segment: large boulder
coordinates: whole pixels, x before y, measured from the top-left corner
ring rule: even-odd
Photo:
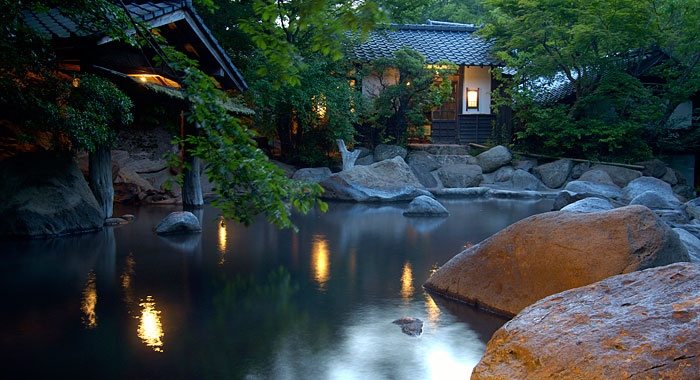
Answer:
[[[396,157],[400,157],[405,160],[407,156],[407,151],[404,147],[393,145],[380,144],[375,148],[374,153],[374,158],[375,162],[378,162],[389,159],[392,159]]]
[[[156,225],[154,229],[154,232],[159,235],[185,234],[191,233],[198,233],[202,231],[200,220],[192,212],[186,211],[177,211],[169,214]]]
[[[432,292],[482,307],[507,316],[513,316],[529,305],[542,298],[565,290],[599,281],[614,275],[681,261],[689,261],[688,253],[676,233],[662,221],[649,209],[643,206],[627,206],[607,211],[587,213],[556,211],[532,216],[510,226],[480,243],[471,247],[452,258],[430,277],[424,286]]]
[[[596,182],[592,182],[580,180],[575,180],[567,183],[564,189],[565,190],[575,194],[585,194],[588,196],[598,196],[610,199],[614,199],[616,200],[622,198],[623,194],[622,189],[615,184]]]
[[[407,208],[403,213],[404,216],[413,217],[442,217],[450,215],[448,211],[438,200],[426,195],[422,195],[411,201]]]
[[[520,190],[543,191],[548,189],[539,179],[530,173],[524,170],[520,169],[515,169],[510,179],[511,180],[507,181],[511,189],[516,190]]]
[[[700,264],[680,263],[612,277],[597,283],[553,295],[533,304],[499,329],[488,343],[486,352],[472,373],[471,380],[523,379],[696,379],[700,378],[700,315]]]
[[[567,181],[573,167],[573,161],[569,159],[561,159],[556,161],[540,165],[533,169],[533,174],[539,178],[548,188],[559,188]]]
[[[328,178],[333,174],[328,167],[319,167],[317,168],[302,168],[298,170],[293,174],[292,179],[296,180],[314,182],[318,183]]]
[[[499,145],[481,153],[476,157],[479,163],[482,168],[484,173],[489,173],[494,171],[503,166],[511,163],[512,159],[512,154],[506,147]]]
[[[614,183],[621,188],[624,188],[627,184],[633,180],[642,176],[642,174],[640,171],[628,168],[612,165],[597,164],[591,167],[591,170],[599,170],[604,171],[609,174]]]
[[[601,198],[597,197],[589,197],[577,201],[567,205],[562,208],[561,207],[561,211],[568,211],[583,212],[587,213],[594,212],[606,211],[614,209],[614,206],[606,199]]]
[[[455,164],[451,164],[441,167],[437,172],[437,174],[444,187],[449,188],[460,188],[477,187],[483,181],[482,168],[477,165]]]
[[[0,163],[0,196],[3,201],[0,205],[0,239],[47,237],[97,230],[103,227],[105,216],[89,187],[82,173],[72,158],[49,152],[19,154]]]
[[[638,196],[648,191],[655,193],[659,196],[665,198],[669,202],[674,202],[680,205],[680,201],[676,197],[671,185],[657,178],[645,176],[633,180],[628,183],[628,185],[623,188],[623,199],[629,202]]]
[[[350,169],[334,174],[319,184],[325,189],[323,197],[327,199],[343,200],[360,202],[369,201],[409,201],[420,195],[431,195],[418,180],[404,160],[400,156],[379,162],[366,166],[356,166]]]
[[[440,168],[440,164],[434,156],[424,151],[413,151],[408,154],[406,161],[419,181],[427,188],[433,188],[438,186],[438,182],[431,172]]]

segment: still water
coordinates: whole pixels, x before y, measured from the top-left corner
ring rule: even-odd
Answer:
[[[421,286],[433,270],[469,245],[478,242],[519,219],[551,209],[551,201],[466,200],[440,200],[452,214],[446,218],[403,218],[404,204],[375,205],[330,203],[328,212],[293,216],[300,231],[278,230],[261,220],[248,228],[218,219],[216,210],[208,206],[198,215],[203,222],[203,234],[163,238],[150,231],[165,215],[178,209],[165,207],[132,208],[116,207],[115,215],[130,213],[136,216],[134,223],[78,236],[19,242],[0,242],[0,284],[3,305],[0,314],[0,356],[4,364],[0,378],[149,379],[467,379],[483,353],[488,339],[506,320],[474,308],[427,294]],[[423,334],[417,338],[405,334],[392,321],[406,316],[424,320]]]

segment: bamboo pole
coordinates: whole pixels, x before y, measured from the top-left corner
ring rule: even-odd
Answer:
[[[640,165],[628,164],[609,162],[595,161],[583,159],[560,157],[552,156],[537,154],[522,152],[513,151],[512,153],[539,158],[553,159],[556,160],[563,159],[567,159],[571,160],[575,162],[588,162],[592,164],[597,164],[613,166],[617,166],[632,169],[639,170],[643,170],[646,168]],[[484,149],[491,149],[490,147],[475,143],[469,143],[469,145],[477,148]]]

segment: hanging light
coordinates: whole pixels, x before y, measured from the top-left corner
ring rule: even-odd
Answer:
[[[478,88],[476,89],[468,89],[467,92],[467,108],[470,109],[478,109],[479,101],[479,90]]]

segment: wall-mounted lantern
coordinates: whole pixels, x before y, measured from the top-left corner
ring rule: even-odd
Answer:
[[[478,109],[479,107],[479,90],[478,88],[476,89],[467,89],[467,108],[470,109]]]

